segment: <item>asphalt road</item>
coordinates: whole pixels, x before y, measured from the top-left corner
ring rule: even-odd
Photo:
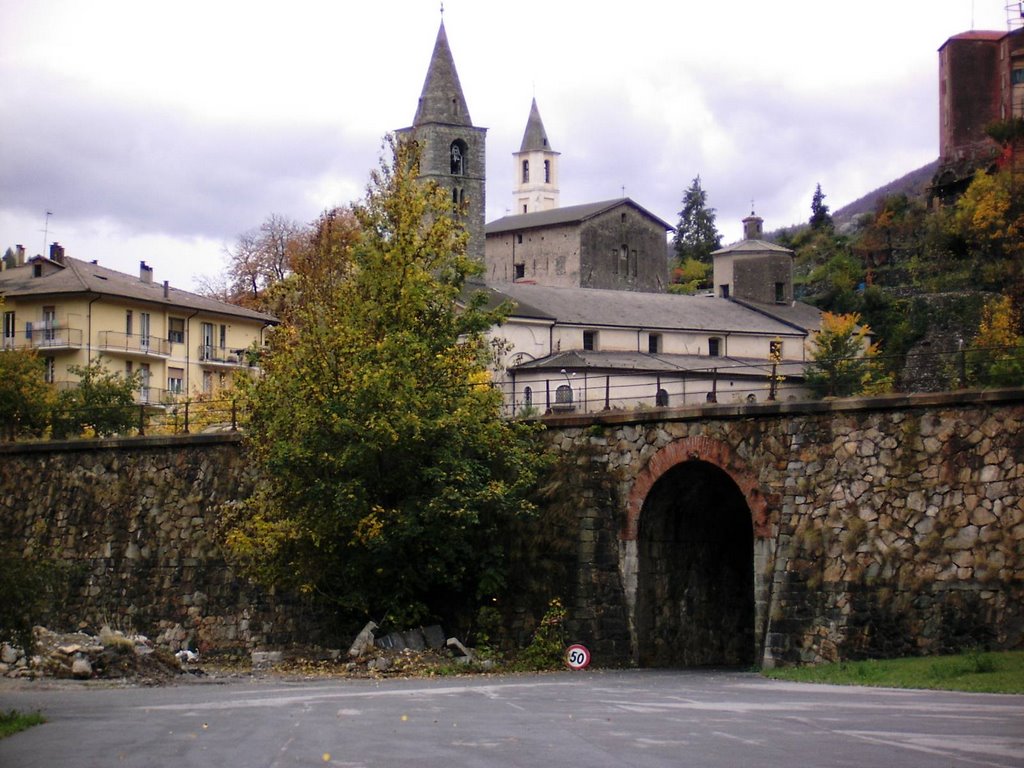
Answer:
[[[424,680],[194,683],[155,688],[100,688],[89,686],[32,684],[0,689],[0,709],[41,710],[49,722],[0,741],[0,768],[115,766],[167,767],[212,766],[416,766],[420,768],[468,766],[586,766],[590,768],[645,766],[750,766],[776,768],[799,766],[928,767],[1024,766],[1024,697],[802,685],[769,681],[750,673],[588,670],[535,676],[473,677]]]

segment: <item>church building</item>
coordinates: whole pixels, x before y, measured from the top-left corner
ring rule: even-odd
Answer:
[[[442,21],[412,126],[398,132],[420,142],[422,176],[451,191],[453,205],[469,230],[469,255],[484,264],[483,283],[467,286],[468,291],[485,291],[493,305],[508,301],[515,307],[504,324],[489,331],[506,352],[493,371],[493,381],[505,394],[506,413],[593,411],[646,406],[673,407],[718,402],[748,402],[804,396],[803,375],[809,333],[821,325],[817,309],[793,301],[791,251],[761,240],[761,219],[753,215],[744,221],[746,239],[715,253],[715,280],[721,291],[713,296],[684,296],[668,293],[668,224],[628,197],[564,207],[559,204],[559,153],[552,148],[534,98],[519,151],[513,153],[513,214],[484,224],[485,129],[473,126]]]

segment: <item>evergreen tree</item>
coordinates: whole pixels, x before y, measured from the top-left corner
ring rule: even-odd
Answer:
[[[677,258],[681,263],[689,259],[709,264],[711,260],[710,254],[721,247],[721,235],[717,232],[715,209],[707,207],[707,193],[701,186],[699,174],[684,193],[682,210],[678,213],[680,217],[673,240]]]
[[[833,224],[832,218],[829,212],[829,206],[824,203],[825,195],[822,191],[820,183],[818,183],[812,199],[811,209],[812,215],[809,221],[811,228],[816,230],[832,228]]]

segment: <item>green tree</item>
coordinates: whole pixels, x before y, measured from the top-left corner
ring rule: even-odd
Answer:
[[[805,382],[817,397],[846,397],[861,394],[873,394],[888,389],[889,382],[877,359],[878,349],[876,345],[867,343],[871,332],[870,328],[860,324],[861,317],[855,313],[839,315],[824,311],[820,330],[812,334],[810,354],[812,361],[807,367],[805,373]]]
[[[138,372],[128,375],[109,372],[98,358],[83,366],[69,366],[69,372],[78,377],[77,386],[59,392],[53,420],[53,437],[62,438],[89,433],[102,437],[130,431],[138,419],[137,407],[134,402],[134,395],[140,384],[141,378]]]
[[[33,350],[0,350],[0,422],[3,439],[12,440],[23,434],[39,434],[46,428],[53,402],[53,390],[44,380],[44,363]]]
[[[721,236],[718,232],[715,224],[716,216],[715,209],[707,206],[707,192],[702,188],[699,174],[684,193],[682,209],[679,213],[679,219],[673,241],[677,258],[682,264],[689,259],[711,264],[711,252],[721,247]]]
[[[811,209],[812,213],[809,223],[813,230],[830,229],[833,227],[833,221],[829,211],[829,206],[823,202],[826,196],[822,191],[820,183],[818,183],[812,199]]]
[[[419,181],[416,146],[388,137],[380,166],[372,175],[365,202],[321,217],[310,249],[295,261],[293,295],[263,359],[264,376],[253,384],[249,394],[252,410],[248,444],[263,479],[252,499],[224,510],[221,533],[237,564],[265,582],[299,589],[333,611],[342,630],[382,616],[401,626],[435,617],[452,620],[473,615],[478,603],[500,591],[504,576],[504,525],[533,509],[525,498],[539,468],[538,451],[529,443],[530,427],[500,419],[501,394],[488,383],[489,346],[484,333],[501,315],[484,310],[483,295],[460,300],[466,279],[480,269],[466,254],[466,232],[452,217],[450,197],[441,187]]]
[[[25,554],[8,544],[0,547],[0,642],[8,642],[18,646],[30,654],[34,648],[32,627],[43,622],[48,612],[54,610],[66,596],[70,568],[56,561]]]
[[[667,292],[681,294],[692,294],[709,287],[712,273],[712,265],[692,258],[687,258],[672,269],[672,279]]]

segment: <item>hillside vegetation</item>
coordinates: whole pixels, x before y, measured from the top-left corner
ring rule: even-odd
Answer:
[[[965,194],[952,206],[931,205],[921,187],[922,168],[889,187],[910,190],[880,194],[867,212],[849,216],[845,224],[816,210],[811,224],[774,232],[773,240],[794,250],[796,297],[834,313],[856,313],[871,329],[897,390],[926,391],[968,386],[1002,386],[1024,383],[1024,269],[1024,160],[1008,146],[996,173],[978,174]]]

